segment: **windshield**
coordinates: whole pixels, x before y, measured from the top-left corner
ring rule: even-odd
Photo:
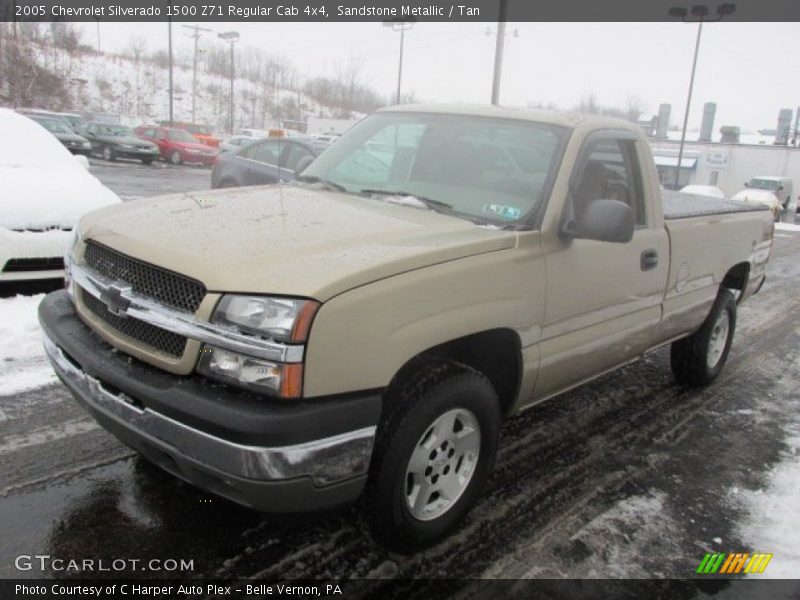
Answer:
[[[211,135],[207,127],[200,125],[190,124],[185,127],[190,133],[198,135]]]
[[[387,112],[374,114],[353,127],[304,171],[302,178],[324,180],[351,193],[381,193],[417,196],[442,206],[452,207],[452,214],[465,218],[502,224],[520,223],[542,202],[547,186],[556,167],[566,130],[560,127],[535,122],[455,115]]]
[[[53,119],[44,119],[34,118],[35,121],[43,126],[51,132],[56,133],[73,133],[69,126],[67,123]]]
[[[751,179],[750,183],[750,187],[759,189],[770,190],[777,190],[780,186],[778,181],[774,180],[762,179]]]
[[[132,129],[125,126],[118,125],[98,124],[98,132],[100,135],[104,135],[116,137],[136,137],[136,136]]]
[[[167,136],[170,140],[188,143],[197,143],[197,140],[191,134],[186,131],[182,130],[167,130]]]

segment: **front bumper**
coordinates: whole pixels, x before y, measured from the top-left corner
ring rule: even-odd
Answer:
[[[139,160],[148,159],[156,160],[161,154],[157,151],[131,149],[126,149],[116,148],[114,151],[115,156],[118,158]]]
[[[22,260],[35,259],[52,259],[64,256],[72,236],[72,232],[61,230],[55,230],[40,232],[33,232],[29,231],[21,232],[13,231],[0,227],[0,282],[6,282],[64,278],[64,270],[61,266],[53,269],[17,270],[11,266],[14,259]]]
[[[376,393],[346,398],[293,403],[271,401],[196,377],[177,377],[116,353],[89,330],[77,317],[65,292],[50,293],[40,305],[39,316],[45,335],[45,349],[58,376],[103,427],[166,471],[200,487],[244,505],[269,512],[293,512],[317,510],[353,501],[361,492],[365,483],[380,409],[380,395]]]

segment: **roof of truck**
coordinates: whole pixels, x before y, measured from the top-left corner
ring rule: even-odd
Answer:
[[[607,126],[623,127],[629,129],[636,126],[627,121],[620,119],[594,115],[548,110],[505,107],[490,105],[456,104],[413,104],[390,106],[376,112],[409,112],[464,115],[471,116],[511,119],[552,124],[572,128],[584,121],[591,120]]]

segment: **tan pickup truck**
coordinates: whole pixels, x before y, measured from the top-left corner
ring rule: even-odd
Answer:
[[[646,351],[671,343],[672,369],[681,385],[707,385],[721,372],[733,339],[737,305],[762,286],[772,247],[773,224],[769,211],[701,197],[662,194],[647,142],[635,125],[603,118],[483,107],[415,106],[382,110],[358,123],[302,173],[296,184],[192,193],[130,202],[91,213],[83,219],[67,257],[67,290],[48,295],[39,307],[46,349],[61,380],[105,428],[168,472],[236,502],[265,511],[307,511],[348,503],[366,492],[377,538],[401,550],[431,543],[453,528],[475,501],[494,463],[503,419],[642,356]]]

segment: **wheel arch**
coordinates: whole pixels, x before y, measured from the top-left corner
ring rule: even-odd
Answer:
[[[724,276],[721,284],[721,288],[731,290],[736,292],[737,303],[741,299],[749,281],[750,269],[750,262],[741,262],[731,267]]]
[[[488,378],[498,395],[502,414],[507,417],[514,406],[519,393],[522,377],[522,363],[521,340],[517,332],[509,328],[495,328],[463,336],[434,346],[419,353],[407,361],[393,376],[387,390],[397,389],[401,383],[427,367],[434,361],[454,361],[476,370]],[[385,403],[392,394],[384,394]]]

